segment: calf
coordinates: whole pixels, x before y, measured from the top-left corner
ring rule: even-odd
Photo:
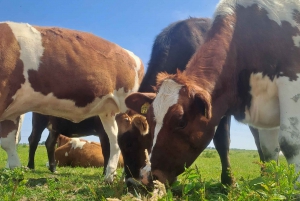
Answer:
[[[158,93],[151,96],[146,94],[136,93],[129,96],[126,101],[128,107],[139,111],[146,102],[151,104],[146,115],[153,140],[150,157],[151,164],[147,165],[142,172],[142,181],[146,184],[150,183],[152,178],[171,183],[175,180],[176,176],[184,171],[184,167],[188,167],[205,148],[214,136],[215,128],[224,115],[232,115],[241,122],[246,123],[258,129],[263,153],[266,160],[277,159],[280,147],[289,164],[295,164],[296,170],[300,171],[300,123],[299,79],[300,67],[300,2],[296,0],[257,0],[253,1],[245,0],[221,0],[216,9],[213,22],[204,43],[197,51],[189,62],[185,71],[172,75],[163,73],[158,76],[157,87]]]
[[[189,18],[189,19],[173,23],[164,29],[155,39],[152,49],[151,57],[148,65],[148,69],[142,82],[139,89],[140,92],[153,92],[153,86],[155,83],[156,75],[160,72],[165,71],[169,73],[176,73],[176,69],[184,70],[189,60],[199,47],[203,44],[205,36],[211,24],[210,19],[202,18]],[[128,132],[122,135],[118,140],[125,162],[125,168],[126,178],[129,182],[134,180],[128,178],[132,177],[135,179],[139,179],[139,172],[142,167],[145,166],[145,157],[144,150],[147,149],[150,153],[152,141],[151,135],[142,135],[137,132],[133,133]],[[221,183],[230,185],[233,181],[232,175],[230,173],[229,148],[230,142],[230,115],[225,115],[220,122],[216,130],[213,141],[221,160],[222,166]],[[251,130],[254,136],[260,154],[260,147],[257,132],[253,127]]]
[[[1,146],[8,154],[10,169],[21,165],[15,149],[15,132],[10,132],[13,125],[15,125],[20,115],[29,111],[34,111],[42,114],[61,117],[75,122],[79,122],[93,116],[99,116],[110,141],[110,156],[106,170],[105,181],[112,182],[120,152],[117,142],[118,128],[115,119],[116,114],[127,110],[124,100],[129,93],[137,91],[144,74],[143,65],[140,59],[131,52],[92,34],[83,32],[60,28],[32,26],[24,23],[5,22],[0,24],[0,41],[1,45],[0,72],[0,95]]]
[[[69,138],[65,136],[59,135],[57,143],[58,147],[55,151],[55,160],[59,167],[67,166],[76,167],[104,167],[104,160],[102,152],[101,144],[96,142],[92,142],[78,138]],[[118,166],[121,167],[124,165],[122,155],[120,155]]]

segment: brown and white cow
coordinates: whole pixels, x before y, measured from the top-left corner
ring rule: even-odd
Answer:
[[[160,72],[164,71],[168,73],[176,73],[176,69],[184,70],[189,60],[199,47],[203,44],[205,36],[211,24],[211,20],[207,18],[188,18],[188,19],[175,22],[163,29],[161,33],[158,34],[153,44],[151,56],[145,76],[139,88],[139,92],[154,92],[153,87],[156,83],[156,75]],[[125,177],[129,186],[131,181],[138,180],[140,176],[140,169],[145,166],[145,148],[150,152],[152,141],[151,135],[141,135],[136,129],[125,133],[119,136],[118,142],[125,161]],[[232,184],[234,178],[232,177],[229,157],[230,135],[230,115],[228,115],[223,117],[219,124],[214,136],[213,141],[222,163],[221,182],[228,185]],[[255,138],[260,155],[262,160],[265,160],[260,152],[260,148],[258,140],[258,135],[256,130],[252,128],[251,130]]]
[[[59,135],[57,143],[57,148],[55,151],[55,159],[59,167],[71,166],[72,167],[104,167],[104,158],[102,152],[101,143],[93,142],[78,138],[71,138],[61,135]],[[118,163],[118,167],[123,167],[124,164],[123,159],[121,154]]]
[[[176,176],[184,171],[185,165],[190,166],[195,159],[205,148],[214,136],[214,131],[223,115],[233,114],[237,120],[258,128],[264,154],[270,156],[269,158],[277,159],[280,147],[289,164],[296,164],[296,170],[300,171],[300,104],[299,97],[300,85],[299,81],[300,65],[300,2],[296,0],[221,0],[216,9],[212,26],[207,35],[206,41],[188,63],[186,71],[171,75],[163,73],[158,76],[157,93],[155,100],[142,93],[134,93],[126,99],[127,106],[138,111],[145,102],[152,103],[147,113],[147,119],[154,139],[150,156],[151,165],[146,166],[143,170],[143,183],[148,184],[150,171],[154,178],[164,182],[173,182]]]
[[[116,114],[127,110],[124,100],[129,93],[137,91],[144,74],[143,64],[140,59],[131,52],[92,34],[83,32],[60,28],[32,26],[24,23],[5,22],[0,24],[0,42],[1,46],[0,55],[0,99],[1,145],[8,154],[10,169],[21,165],[15,149],[14,133],[8,134],[2,131],[10,128],[21,114],[32,111],[48,115],[61,117],[75,122],[79,122],[91,116],[99,116],[110,141],[110,156],[105,179],[110,182],[113,178],[120,152],[117,142],[118,129],[115,119]]]

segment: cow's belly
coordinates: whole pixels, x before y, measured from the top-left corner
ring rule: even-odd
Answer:
[[[100,98],[95,98],[93,102],[84,107],[80,107],[76,106],[74,101],[65,99],[59,99],[52,94],[44,95],[39,92],[35,92],[27,81],[26,81],[13,97],[14,100],[8,107],[1,116],[0,121],[7,119],[13,120],[17,117],[22,114],[30,111],[37,112],[42,114],[65,118],[72,121],[77,123],[89,117],[94,116],[105,113],[114,113],[125,112],[127,108],[124,101],[126,97],[130,92],[129,90],[126,94],[123,88],[116,90],[109,94]]]
[[[250,88],[251,86],[250,94],[252,95],[250,109],[246,105],[245,112],[245,118],[242,122],[257,128],[274,128],[279,126],[280,122],[280,111],[278,95],[278,88],[276,84],[276,79],[270,80],[268,76],[264,76],[260,73],[250,75]]]

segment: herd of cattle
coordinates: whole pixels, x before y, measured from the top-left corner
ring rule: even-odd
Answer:
[[[46,142],[50,171],[54,172],[57,166],[86,164],[90,157],[98,162],[88,164],[94,166],[104,165],[105,180],[112,183],[120,157],[120,150],[124,160],[124,170],[128,184],[139,181],[145,185],[152,184],[153,180],[172,183],[185,167],[191,165],[212,139],[219,154],[222,164],[221,183],[230,185],[233,181],[230,171],[229,153],[230,137],[230,118],[232,114],[238,121],[248,124],[253,135],[262,161],[277,160],[279,151],[282,151],[289,164],[295,164],[296,170],[300,171],[300,82],[298,78],[300,71],[300,2],[296,0],[220,0],[212,19],[200,18],[192,18],[174,23],[165,28],[155,39],[147,71],[145,75],[142,61],[131,52],[103,39],[88,33],[59,28],[46,28],[20,23],[8,22],[0,24],[0,72],[0,109],[1,147],[7,152],[9,168],[19,167],[20,163],[16,150],[16,138],[20,125],[21,114],[33,111],[32,123],[33,127],[29,140],[30,147],[28,167],[34,169],[34,155],[43,130],[47,127],[50,132]],[[92,135],[98,135],[102,145],[76,139],[66,139],[59,134],[69,137]],[[145,149],[149,152],[149,162],[145,163],[146,158]],[[55,150],[57,140],[64,144]],[[82,149],[82,155],[75,152]],[[66,160],[67,155],[71,161]]]

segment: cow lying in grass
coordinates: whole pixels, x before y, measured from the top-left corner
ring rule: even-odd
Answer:
[[[96,116],[84,120],[78,123],[75,123],[68,120],[62,118],[45,115],[33,112],[32,115],[32,130],[31,134],[28,139],[29,143],[29,155],[28,168],[33,169],[35,168],[34,156],[43,131],[47,127],[49,131],[49,135],[45,143],[47,151],[49,163],[49,169],[51,172],[55,172],[56,168],[55,158],[54,154],[55,150],[55,146],[59,135],[61,134],[68,137],[81,137],[85,136],[94,135],[99,136],[101,143],[105,166],[107,165],[110,153],[109,148],[109,140],[101,122],[100,118]],[[105,173],[105,167],[104,171]]]
[[[78,138],[71,138],[61,135],[60,135],[57,142],[58,147],[55,151],[55,160],[59,167],[69,166],[74,167],[104,167],[104,158],[102,152],[101,143],[93,142]],[[124,164],[122,155],[120,155],[118,165],[118,167],[123,167]]]

